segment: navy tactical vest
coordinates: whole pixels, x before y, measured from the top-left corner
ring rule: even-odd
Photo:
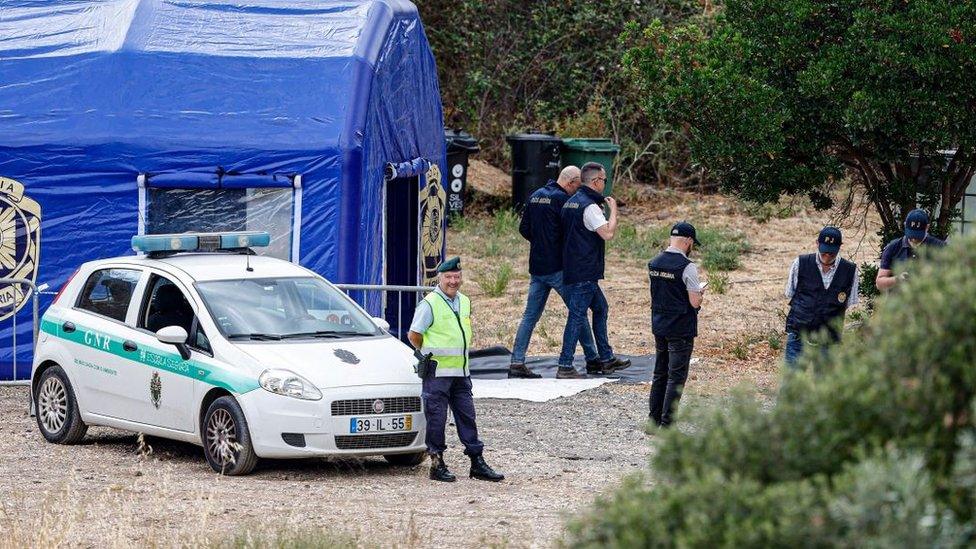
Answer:
[[[562,210],[562,223],[564,239],[563,256],[563,283],[568,284],[589,281],[597,281],[604,278],[605,242],[599,234],[586,228],[584,221],[584,211],[590,205],[603,203],[603,195],[583,185],[565,204]]]
[[[663,252],[648,262],[652,315],[652,332],[656,337],[693,338],[697,336],[697,324],[698,310],[691,306],[686,285],[682,278],[684,270],[692,262],[681,253]]]
[[[531,275],[543,276],[555,273],[563,270],[563,233],[561,215],[562,207],[569,198],[565,190],[554,181],[535,191],[526,204],[520,229],[524,237],[530,241],[529,270]]]
[[[795,291],[790,303],[791,308],[786,321],[786,329],[790,332],[812,332],[827,326],[832,337],[836,340],[840,335],[828,324],[834,319],[843,316],[846,311],[856,271],[855,264],[842,258],[829,288],[824,289],[820,268],[815,254],[807,254],[799,257],[798,276]]]

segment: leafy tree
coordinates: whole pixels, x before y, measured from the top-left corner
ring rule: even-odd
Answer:
[[[637,175],[646,179],[659,176],[648,150],[658,136],[640,108],[637,89],[622,67],[622,59],[627,46],[618,39],[628,21],[646,25],[657,19],[668,22],[682,20],[700,9],[696,0],[416,0],[437,62],[447,125],[467,129],[482,141],[482,158],[504,167],[508,162],[505,134],[533,128],[579,137],[613,137],[624,146],[620,163],[640,164]]]
[[[905,213],[918,206],[937,213],[934,230],[945,233],[976,167],[976,3],[951,0],[728,0],[713,18],[701,18],[671,29],[659,21],[641,31],[631,26],[633,45],[625,58],[644,94],[644,106],[655,121],[686,131],[694,156],[728,189],[752,200],[771,201],[783,194],[809,194],[820,207],[829,207],[829,184],[847,172],[864,190],[883,220],[885,236],[899,232]]]

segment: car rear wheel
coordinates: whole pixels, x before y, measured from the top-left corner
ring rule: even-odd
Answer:
[[[425,451],[405,454],[392,454],[384,455],[384,458],[391,464],[397,466],[415,466],[421,464],[427,457],[427,452]]]
[[[252,471],[258,459],[253,449],[246,420],[240,406],[233,397],[225,396],[217,399],[210,405],[204,417],[202,438],[206,459],[214,471],[226,475],[245,475]]]
[[[37,424],[44,438],[50,442],[60,444],[73,444],[79,442],[84,436],[87,431],[87,425],[82,421],[76,397],[69,380],[60,366],[53,366],[44,370],[38,383],[35,398]]]

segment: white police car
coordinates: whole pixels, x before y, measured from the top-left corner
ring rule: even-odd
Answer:
[[[147,254],[84,263],[68,281],[43,316],[33,365],[32,388],[38,427],[47,441],[64,444],[79,442],[90,425],[102,425],[200,444],[212,469],[227,474],[247,474],[260,458],[383,455],[393,464],[412,465],[424,460],[425,424],[421,401],[421,387],[411,349],[387,333],[388,323],[371,317],[341,291],[307,269],[282,260],[252,255],[250,247],[268,245],[268,233],[241,233],[134,236],[133,249]]]

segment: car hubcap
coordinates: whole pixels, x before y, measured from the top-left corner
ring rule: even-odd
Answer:
[[[38,407],[42,424],[49,433],[56,433],[60,431],[64,425],[66,419],[68,407],[67,394],[64,384],[56,377],[49,377],[42,385],[38,397]]]
[[[208,447],[211,455],[219,464],[224,465],[233,464],[236,460],[236,451],[238,444],[236,437],[236,426],[229,412],[219,408],[211,416],[207,428]]]

